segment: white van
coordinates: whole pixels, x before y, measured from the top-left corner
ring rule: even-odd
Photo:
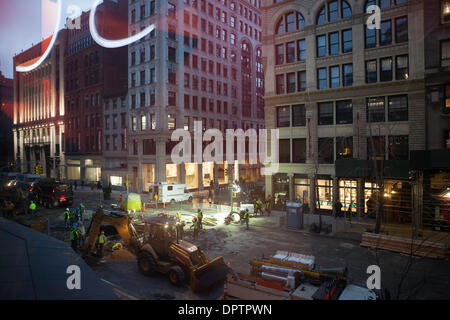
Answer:
[[[158,196],[158,202],[163,203],[172,203],[185,201],[189,200],[189,201],[193,199],[193,195],[187,191],[187,184],[179,184],[175,183],[169,184],[165,182],[160,183],[151,185],[149,189],[151,199],[153,202],[155,194],[159,195]]]

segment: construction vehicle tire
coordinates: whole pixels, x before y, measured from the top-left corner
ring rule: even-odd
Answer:
[[[139,269],[143,274],[147,276],[151,276],[155,274],[157,270],[157,265],[154,258],[153,257],[150,253],[145,251],[140,251],[142,252],[139,252],[137,260]]]
[[[174,285],[179,286],[184,282],[185,278],[185,274],[183,270],[180,266],[174,266],[170,268],[168,272],[170,282]]]

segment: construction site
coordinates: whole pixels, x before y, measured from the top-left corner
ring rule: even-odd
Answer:
[[[302,229],[288,228],[287,213],[282,211],[257,212],[251,203],[231,208],[200,193],[194,195],[193,199],[175,203],[153,203],[144,196],[136,202],[135,195],[113,191],[110,199],[105,200],[101,191],[88,188],[79,188],[73,192],[73,208],[83,206],[83,213],[76,224],[86,226],[85,236],[74,245],[72,230],[65,220],[65,207],[47,208],[39,206],[35,215],[15,213],[12,219],[0,219],[1,239],[13,245],[2,248],[2,261],[7,261],[4,267],[7,275],[2,281],[0,299],[84,299],[163,300],[362,300],[407,299],[449,299],[448,288],[450,284],[449,264],[445,242],[448,238],[439,234],[427,236],[427,241],[411,239],[409,245],[402,242],[406,237],[395,237],[392,231],[377,236],[364,232],[364,227],[356,223],[343,232],[334,225],[320,233],[312,232],[306,226]],[[83,280],[81,293],[66,288],[67,265],[81,265],[82,275],[89,274],[90,280]],[[369,288],[370,266],[378,266],[381,271],[381,283]],[[46,286],[37,291],[38,276],[53,279],[55,288]],[[49,254],[49,245],[41,245],[47,241],[55,244]],[[27,287],[33,288],[34,295],[26,292]],[[21,270],[18,278],[17,267]]]

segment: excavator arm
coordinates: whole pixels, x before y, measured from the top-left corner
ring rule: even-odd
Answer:
[[[126,247],[131,251],[136,254],[139,249],[140,245],[140,241],[138,240],[138,236],[135,229],[131,223],[129,216],[125,215],[106,215],[101,207],[95,213],[92,218],[90,226],[87,232],[87,238],[84,245],[82,249],[85,255],[88,255],[93,249],[97,239],[100,232],[100,228],[103,222],[106,222],[115,227],[119,235],[122,239]]]

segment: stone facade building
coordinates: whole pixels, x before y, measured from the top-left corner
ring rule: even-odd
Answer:
[[[190,189],[200,189],[206,186],[229,183],[227,164],[201,163],[173,164],[170,155],[174,143],[170,141],[171,134],[177,127],[193,131],[195,121],[201,122],[203,130],[216,128],[222,131],[228,128],[260,128],[264,126],[263,94],[264,90],[261,49],[261,20],[258,0],[244,1],[229,0],[215,1],[198,0],[172,1],[138,0],[129,2],[129,32],[131,36],[154,23],[157,29],[141,40],[129,46],[128,96],[127,101],[129,112],[128,141],[128,177],[132,182],[131,189],[137,191],[147,191],[151,184],[161,182],[173,182],[186,183]],[[244,165],[239,168],[239,176],[247,180],[258,180],[259,166]]]
[[[65,179],[65,173],[62,164],[64,164],[64,135],[65,127],[64,120],[65,110],[64,87],[64,58],[66,50],[66,30],[61,30],[47,59],[37,68],[31,71],[22,73],[16,71],[16,66],[27,66],[37,60],[49,45],[51,38],[45,40],[14,57],[14,105],[13,122],[14,158],[19,167],[21,172],[28,173],[34,172],[37,165],[41,166],[43,170],[41,176]]]
[[[426,149],[427,145],[425,117],[426,113],[425,94],[425,64],[424,1],[388,0],[279,1],[263,0],[262,5],[263,27],[263,59],[266,91],[265,102],[266,128],[280,128],[280,171],[272,176],[266,176],[266,193],[274,195],[280,194],[291,200],[298,198],[311,208],[317,207],[324,211],[333,212],[335,203],[340,202],[346,211],[350,207],[352,211],[362,214],[367,212],[367,201],[379,189],[372,176],[362,174],[358,165],[371,166],[374,160],[384,159],[385,166],[392,168],[391,173],[385,175],[385,195],[400,193],[410,198],[412,194],[404,182],[408,180],[409,151]],[[365,25],[369,16],[365,9],[371,5],[378,5],[381,9],[380,30],[370,29]],[[344,162],[344,171],[337,164],[344,160],[352,160],[357,162]]]

